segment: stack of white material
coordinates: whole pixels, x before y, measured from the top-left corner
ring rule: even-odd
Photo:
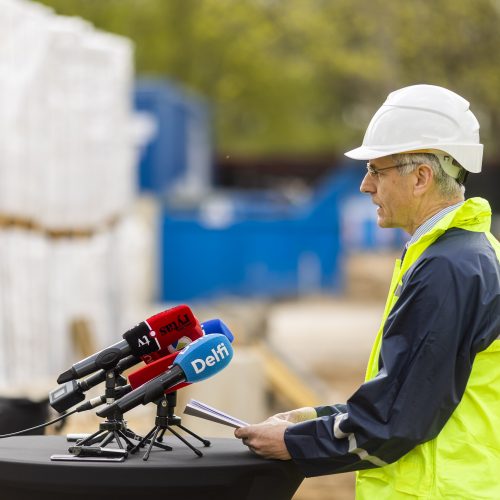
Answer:
[[[73,349],[70,336],[70,324],[76,319],[86,319],[95,335],[94,342],[98,348],[120,339],[122,310],[139,298],[128,293],[124,297],[114,283],[122,282],[138,290],[145,289],[136,273],[130,278],[120,276],[134,266],[134,260],[147,258],[144,240],[141,245],[127,243],[127,236],[147,238],[139,222],[131,215],[135,198],[135,169],[137,161],[137,146],[134,142],[131,92],[134,79],[133,47],[128,39],[99,31],[83,19],[58,16],[50,9],[26,0],[0,0],[0,387],[29,384],[34,378],[54,378],[79,356]],[[128,264],[119,269],[113,264],[115,255]]]

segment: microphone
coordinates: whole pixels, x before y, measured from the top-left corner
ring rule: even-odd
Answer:
[[[89,377],[80,381],[72,380],[67,382],[53,390],[49,394],[49,402],[50,406],[60,413],[62,413],[85,399],[84,392],[94,387],[100,383],[105,381],[106,377],[106,371],[102,369]],[[141,360],[131,355],[119,361],[116,367],[118,374],[136,364]]]
[[[79,381],[73,380],[67,382],[53,390],[49,394],[49,403],[51,407],[60,413],[62,413],[85,399],[85,392],[106,380],[106,371],[102,369],[87,378]],[[135,389],[167,370],[173,363],[180,349],[197,338],[198,330],[194,330],[189,336],[184,336],[168,346],[167,350],[172,353],[156,359],[147,359],[149,363],[128,375],[128,390]],[[204,334],[222,333],[233,343],[234,337],[228,326],[221,319],[212,319],[201,323],[201,328]],[[131,355],[119,361],[115,368],[120,373],[140,362],[135,356]],[[189,385],[188,383],[181,383],[165,392],[169,393]],[[157,356],[164,353],[164,350],[152,353]]]
[[[108,417],[114,415],[120,415],[139,405],[155,401],[162,397],[164,391],[184,382],[192,383],[204,380],[214,375],[226,367],[234,356],[231,344],[228,338],[221,334],[210,334],[196,340],[189,344],[181,351],[177,355],[171,368],[106,407],[96,414],[101,417]]]
[[[178,353],[179,352],[173,352],[173,353],[156,360],[146,365],[141,367],[128,375],[128,381],[130,386],[135,389],[164,372],[171,367]],[[221,319],[212,319],[201,323],[201,327],[205,334],[205,335],[222,334],[226,336],[228,340],[232,343],[234,339],[234,335]],[[190,384],[186,382],[179,384],[164,393],[172,392],[182,388]]]
[[[201,323],[201,327],[204,333],[207,334],[220,333],[226,336],[230,341],[232,343],[234,339],[234,336],[230,330],[224,322],[220,319],[212,319]]]
[[[114,368],[121,359],[131,355],[141,359],[147,363],[167,353],[170,345],[185,336],[193,340],[201,337],[203,332],[197,319],[187,305],[180,305],[157,314],[138,324],[123,334],[123,340],[76,363],[68,370],[59,375],[57,382],[61,384],[90,374],[100,369],[108,370]]]

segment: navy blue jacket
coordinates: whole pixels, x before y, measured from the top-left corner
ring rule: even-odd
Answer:
[[[439,433],[458,404],[465,390],[475,355],[489,346],[500,335],[500,268],[495,252],[484,233],[451,228],[429,246],[404,275],[398,298],[385,323],[379,361],[379,372],[375,378],[366,382],[343,404],[316,408],[319,418],[291,426],[285,431],[285,443],[293,459],[306,476],[313,476],[372,468],[394,462],[419,444],[431,439]]]

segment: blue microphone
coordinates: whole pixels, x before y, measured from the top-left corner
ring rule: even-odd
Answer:
[[[226,336],[230,341],[232,343],[234,339],[234,336],[227,325],[223,321],[219,319],[211,319],[201,323],[201,327],[203,331],[206,335],[211,334],[220,333]]]
[[[119,416],[140,404],[145,404],[156,401],[162,397],[164,391],[182,382],[192,383],[204,380],[214,375],[226,367],[233,357],[233,352],[229,338],[222,334],[212,334],[201,337],[189,344],[179,352],[171,368],[116,401],[96,414],[101,417]]]

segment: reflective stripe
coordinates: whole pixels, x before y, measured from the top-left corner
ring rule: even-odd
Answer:
[[[338,439],[340,439],[348,437],[348,434],[343,432],[339,427],[340,423],[348,417],[348,413],[344,413],[337,415],[334,420],[334,426],[333,430],[334,432],[334,436]]]
[[[333,429],[334,433],[334,436],[338,439],[348,438],[349,446],[348,452],[358,455],[361,460],[365,460],[370,462],[379,467],[383,466],[388,465],[386,462],[375,456],[371,455],[364,449],[358,447],[356,439],[354,433],[347,433],[343,432],[340,428],[340,423],[346,419],[348,416],[347,412],[336,416],[334,420],[334,425]]]
[[[372,455],[369,455],[367,451],[361,448],[357,448],[357,443],[354,434],[350,434],[349,439],[349,452],[355,454],[359,456],[361,460],[365,460],[370,462],[377,466],[382,467],[389,464],[377,457]]]

